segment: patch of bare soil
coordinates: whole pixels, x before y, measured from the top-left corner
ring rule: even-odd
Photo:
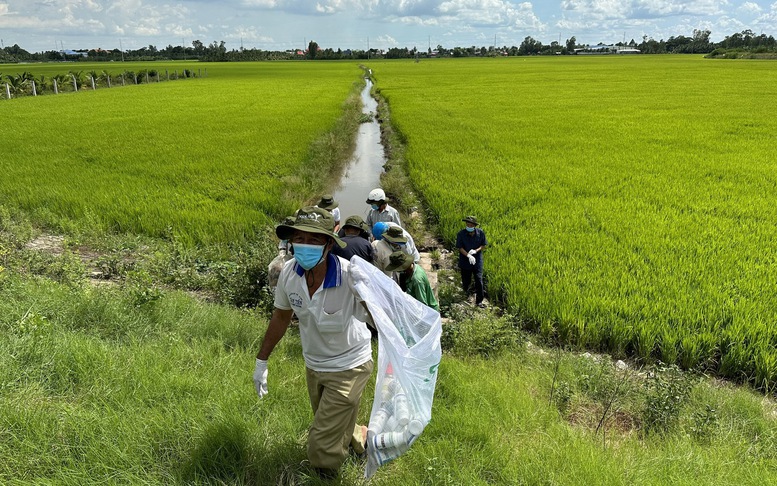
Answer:
[[[43,252],[58,256],[64,252],[64,237],[52,235],[41,235],[36,238],[25,245],[26,249],[34,250]]]

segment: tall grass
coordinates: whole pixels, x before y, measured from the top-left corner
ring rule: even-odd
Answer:
[[[712,370],[728,377],[748,380],[762,388],[774,388],[776,372],[777,268],[774,190],[777,185],[777,167],[773,153],[777,123],[766,100],[775,96],[775,88],[764,81],[775,76],[775,64],[758,62],[720,63],[696,57],[640,56],[630,58],[594,57],[441,60],[416,63],[372,62],[377,87],[391,105],[393,123],[406,139],[409,175],[439,221],[443,236],[452,244],[463,214],[477,214],[492,243],[485,260],[490,293],[526,317],[537,331],[575,345]]]
[[[259,402],[251,381],[253,357],[268,322],[259,314],[200,303],[182,294],[166,293],[156,300],[138,305],[127,291],[69,287],[43,279],[23,279],[11,275],[0,282],[0,481],[4,484],[80,484],[113,483],[170,484],[323,484],[304,463],[307,428],[311,420],[298,332],[292,327],[270,359],[270,394]],[[774,466],[777,435],[773,407],[745,390],[701,386],[681,416],[681,425],[706,404],[717,409],[717,421],[709,430],[710,440],[689,439],[684,426],[660,437],[646,437],[608,425],[607,441],[584,426],[570,424],[548,400],[554,362],[543,355],[525,353],[514,347],[487,358],[445,354],[440,369],[432,421],[408,454],[378,471],[371,485],[473,484],[770,484],[777,479]],[[562,356],[558,379],[574,382],[586,368],[580,357]],[[364,464],[351,457],[336,484],[360,484]],[[359,420],[366,422],[374,384],[366,392]]]

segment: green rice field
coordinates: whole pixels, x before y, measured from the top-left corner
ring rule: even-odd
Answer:
[[[372,62],[378,89],[390,105],[393,122],[407,140],[407,163],[412,180],[438,219],[443,236],[452,243],[463,215],[476,214],[491,241],[485,264],[491,299],[501,299],[545,335],[567,344],[712,371],[765,388],[777,386],[777,209],[775,194],[777,187],[777,119],[775,112],[777,64],[757,61],[718,62],[691,56],[579,57],[444,60],[418,63]]]
[[[89,65],[73,64],[2,66],[3,74],[25,71],[48,76],[74,69],[87,72],[107,70],[116,75],[128,69],[207,70],[207,77],[102,89],[1,101],[4,125],[0,148],[4,154],[0,161],[0,198],[6,206],[20,208],[35,216],[35,220],[63,231],[87,221],[109,232],[178,237],[181,241],[219,243],[244,239],[292,211],[321,178],[320,171],[311,169],[311,144],[334,126],[361,71],[356,63],[296,63],[215,65],[114,63]]]
[[[370,62],[377,88],[390,104],[390,120],[407,144],[403,152],[410,179],[449,245],[467,213],[477,215],[489,237],[486,265],[491,300],[503,303],[509,312],[459,307],[445,326],[432,420],[408,453],[377,471],[371,485],[560,485],[773,484],[777,479],[777,406],[772,396],[777,379],[775,276],[775,122],[771,113],[777,64],[705,60],[695,56],[566,57]],[[79,70],[206,69],[207,77],[0,101],[4,124],[0,160],[0,484],[363,485],[364,460],[351,455],[334,481],[321,481],[306,463],[307,430],[311,420],[298,327],[292,326],[269,360],[269,396],[258,400],[251,379],[255,355],[268,324],[266,309],[242,295],[256,292],[275,246],[266,241],[270,225],[333,183],[337,156],[357,128],[356,91],[363,71],[353,62],[276,62],[229,64],[78,64]],[[770,394],[654,364],[659,360],[753,383]],[[66,236],[61,255],[29,248],[26,244],[40,233]],[[65,74],[71,65],[0,66],[1,73]],[[115,275],[104,281],[89,279],[82,246]],[[521,324],[572,349],[548,351],[529,342]],[[637,358],[623,371],[606,356],[581,354],[582,348]],[[212,278],[232,305],[215,304],[202,295]],[[364,393],[358,421],[367,423],[374,383]],[[443,269],[440,292],[452,295],[457,279]]]

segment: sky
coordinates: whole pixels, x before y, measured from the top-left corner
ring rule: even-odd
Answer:
[[[633,39],[639,44],[644,36],[658,40],[681,35],[692,36],[694,29],[711,30],[711,40],[720,41],[726,36],[749,29],[754,33],[777,36],[777,0],[560,0],[546,1],[475,0],[70,0],[0,0],[0,41],[3,46],[18,45],[31,52],[65,49],[137,49],[151,44],[159,48],[191,44],[196,39],[206,44],[225,41],[227,49],[250,48],[278,50],[306,47],[308,42],[315,41],[321,48],[386,49],[393,47],[426,49],[430,47],[517,46],[528,36],[547,44],[575,37],[579,44],[614,43]]]

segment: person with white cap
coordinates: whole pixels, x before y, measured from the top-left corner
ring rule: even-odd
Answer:
[[[370,205],[370,210],[366,220],[366,222],[371,230],[376,223],[381,222],[393,222],[400,226],[401,226],[401,222],[399,214],[397,210],[391,206],[387,204],[385,192],[379,188],[375,188],[369,194],[366,203]]]
[[[294,313],[299,321],[299,332],[306,369],[306,382],[314,417],[308,433],[307,455],[311,465],[320,476],[328,478],[336,476],[351,447],[356,454],[364,454],[367,428],[356,424],[361,397],[373,369],[371,334],[365,323],[371,319],[368,311],[353,289],[354,282],[349,262],[332,254],[331,249],[336,246],[346,246],[334,231],[334,219],[328,211],[314,207],[304,207],[297,212],[294,220],[276,227],[277,238],[290,240],[295,259],[288,261],[281,271],[275,293],[274,310],[257,356],[253,379],[259,399],[268,394],[268,360],[274,348],[284,335]]]

